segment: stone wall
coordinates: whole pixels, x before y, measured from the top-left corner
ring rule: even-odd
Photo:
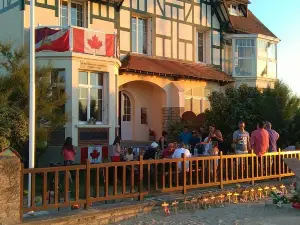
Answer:
[[[162,127],[164,131],[168,131],[169,124],[170,124],[175,121],[180,120],[181,117],[184,112],[184,108],[182,107],[165,107],[162,109],[163,121],[163,127]]]
[[[0,156],[0,224],[3,225],[18,224],[20,221],[20,198],[21,178],[20,180],[21,165],[20,160],[16,157],[10,157]]]
[[[61,216],[56,214],[57,218],[53,218],[53,216],[49,216],[46,218],[37,218],[32,221],[34,219],[30,218],[28,220],[24,220],[23,224],[30,225],[71,225],[75,224],[86,225],[104,225],[114,223],[135,217],[142,213],[149,213],[157,203],[152,202],[150,203],[128,203],[120,206],[114,207],[107,204],[106,209],[101,207],[103,209],[95,209],[83,210],[72,212],[62,212]]]

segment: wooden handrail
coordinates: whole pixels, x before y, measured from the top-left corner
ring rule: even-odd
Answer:
[[[253,184],[258,180],[264,180],[276,178],[280,180],[284,177],[293,175],[282,161],[285,158],[295,157],[300,159],[300,151],[281,152],[280,148],[278,152],[268,153],[261,157],[257,157],[252,150],[250,154],[232,155],[223,155],[221,151],[220,156],[207,156],[187,157],[183,154],[180,158],[173,158],[149,160],[143,160],[143,156],[139,156],[139,161],[119,162],[112,162],[97,164],[91,164],[88,159],[85,165],[64,166],[47,168],[25,169],[21,168],[21,212],[26,212],[34,210],[43,210],[62,207],[72,204],[84,204],[84,208],[88,208],[90,204],[94,202],[137,197],[142,201],[146,194],[158,192],[168,192],[181,191],[185,195],[189,189],[219,186],[222,188],[227,184],[246,182],[250,182]],[[23,180],[29,173],[32,177],[31,191],[32,193],[31,206],[27,207],[23,206]],[[75,186],[75,196],[70,200],[69,192],[71,189],[71,185]],[[41,196],[43,200],[41,206],[35,203],[35,196]],[[79,180],[84,181],[85,195],[82,196],[80,191],[82,187]],[[48,182],[54,183],[53,193],[49,193]],[[41,188],[36,185],[37,179],[41,179],[43,184]],[[181,171],[177,170],[181,164]],[[83,175],[85,179],[78,179]],[[72,178],[72,184],[68,181]],[[64,182],[61,182],[63,175]],[[63,183],[64,188],[60,187]],[[53,196],[54,200],[50,201]],[[91,190],[93,191],[92,197]]]

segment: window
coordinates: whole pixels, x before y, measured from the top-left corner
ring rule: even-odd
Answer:
[[[103,123],[103,117],[104,107],[103,100],[104,98],[103,93],[105,73],[85,72],[79,72],[79,122],[86,122],[93,118],[99,123]]]
[[[238,76],[254,76],[256,75],[255,66],[256,61],[255,52],[255,39],[236,39],[235,46],[235,75]]]
[[[233,58],[232,49],[232,42],[227,40],[226,39],[226,43],[224,45],[224,72],[228,73],[228,74],[232,75],[232,56]]]
[[[276,44],[265,40],[259,39],[258,40],[258,58],[257,62],[258,62],[257,66],[257,70],[258,76],[263,76],[271,78],[275,78],[277,77],[277,73],[276,48]]]
[[[82,3],[71,2],[70,4],[67,2],[63,1],[61,7],[61,25],[63,26],[67,26],[71,25],[73,26],[84,27],[84,11],[83,9],[84,7]],[[71,17],[72,18],[69,18],[69,14]],[[70,14],[69,13],[70,10]]]
[[[53,99],[56,100],[61,99],[59,98],[65,97],[65,69],[53,69],[51,73],[52,94]],[[59,113],[64,114],[65,112],[65,103],[58,108],[56,112]]]
[[[206,112],[204,111],[210,107],[210,106],[208,98],[211,92],[211,90],[203,87],[196,87],[185,92],[185,111],[191,111],[198,115],[201,113]]]
[[[228,9],[230,14],[236,16],[242,16],[243,15],[241,11],[241,10],[238,5],[230,5],[229,9]]]
[[[197,60],[199,62],[204,62],[204,34],[199,32],[197,32],[197,55],[198,53]]]
[[[276,59],[276,45],[274,43],[270,43],[270,42],[264,40],[258,39],[258,57],[266,58],[271,59]]]
[[[131,104],[130,99],[127,94],[123,93],[123,116],[122,120],[125,121],[131,121]]]
[[[147,54],[147,20],[142,18],[134,17],[132,17],[131,25],[132,29],[132,34],[131,38],[132,44],[132,52],[143,54]]]

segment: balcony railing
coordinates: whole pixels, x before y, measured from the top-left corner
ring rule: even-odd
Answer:
[[[105,33],[97,30],[93,30],[79,27],[67,26],[69,27],[55,26],[40,26],[36,28],[36,52],[44,51],[63,52],[75,52],[94,55],[110,57],[119,58],[119,52],[117,44],[117,37],[115,33]]]

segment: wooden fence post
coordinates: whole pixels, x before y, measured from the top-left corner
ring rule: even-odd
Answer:
[[[183,194],[186,194],[187,193],[186,186],[186,156],[183,152],[181,156],[183,158],[182,167],[181,165],[182,171],[181,169],[182,174],[183,186]],[[190,173],[193,171],[189,171]]]
[[[21,163],[20,179],[20,222],[24,221],[23,220],[23,209],[24,193],[24,165],[25,164]],[[45,201],[45,199],[42,200]]]
[[[143,164],[143,157],[142,153],[139,157],[139,201],[142,201],[144,199],[143,188],[143,167],[144,169]]]
[[[86,184],[85,187],[86,191],[85,189],[86,195],[86,202],[84,208],[87,209],[88,209],[90,202],[90,162],[88,158],[86,161],[86,182],[85,180]]]
[[[220,158],[219,169],[220,183],[220,189],[223,189],[223,154],[221,150],[220,152]]]
[[[255,157],[254,152],[252,149],[251,154],[251,178],[252,180],[251,181],[253,186],[255,181],[254,176],[255,176],[254,171],[255,164],[254,161],[254,155]]]
[[[281,167],[281,149],[279,148],[277,153],[278,155],[278,181],[281,181],[281,172],[282,174]]]

